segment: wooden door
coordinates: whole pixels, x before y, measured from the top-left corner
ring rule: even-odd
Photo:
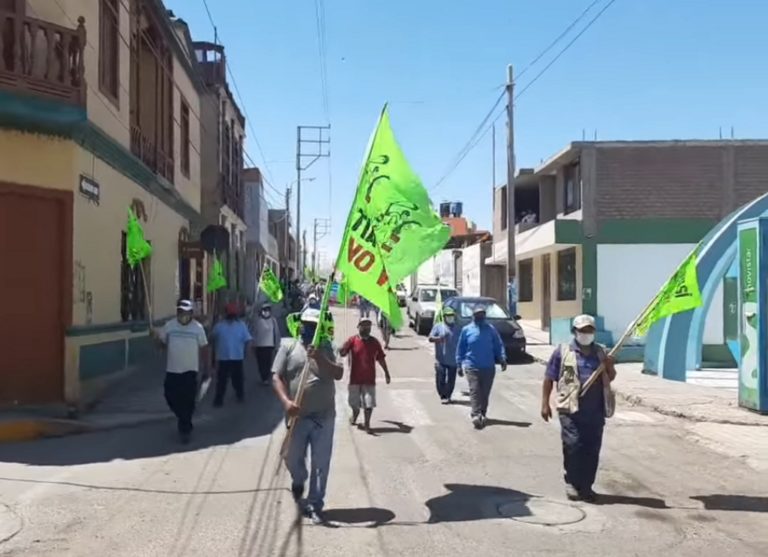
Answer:
[[[23,190],[32,188],[7,188],[0,183],[0,313],[0,353],[4,359],[0,376],[0,403],[21,404],[36,404],[62,401],[64,392],[64,342],[65,324],[71,311],[71,288],[63,288],[67,281],[71,286],[71,212],[71,197],[25,194]]]

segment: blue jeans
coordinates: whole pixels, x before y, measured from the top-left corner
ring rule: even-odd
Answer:
[[[458,368],[444,365],[435,361],[436,385],[437,393],[441,399],[450,399],[454,390],[457,372]]]
[[[309,489],[307,502],[315,510],[319,512],[323,509],[326,489],[329,474],[332,451],[335,421],[335,415],[331,414],[321,416],[307,416],[299,418],[295,423],[290,445],[286,459],[286,465],[292,478],[292,486],[303,486],[309,476]],[[311,459],[310,473],[308,474],[306,463],[308,446],[309,446]]]
[[[578,412],[572,415],[560,414],[560,418],[565,476],[565,481],[579,491],[590,490],[595,481],[599,462],[603,434],[604,424],[603,416],[583,416]]]

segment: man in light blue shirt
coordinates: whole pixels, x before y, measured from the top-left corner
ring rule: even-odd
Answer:
[[[471,416],[473,424],[476,429],[482,429],[486,424],[486,416],[490,394],[495,376],[495,364],[501,365],[502,371],[506,370],[506,356],[502,341],[495,327],[486,321],[486,315],[485,306],[479,305],[473,310],[473,322],[463,328],[459,337],[456,352],[456,361],[466,374],[470,389],[471,411]]]
[[[455,311],[451,308],[444,308],[443,313],[444,322],[435,324],[429,336],[429,342],[435,344],[435,358],[436,386],[437,392],[443,404],[449,404],[454,389],[457,372],[456,352],[460,331],[456,323]],[[460,369],[459,374],[463,375]]]
[[[231,303],[225,307],[226,318],[215,325],[211,334],[214,343],[217,362],[216,387],[214,402],[214,407],[222,407],[230,377],[238,402],[244,402],[244,375],[243,364],[247,345],[252,341],[252,337],[246,325],[239,317],[239,308],[237,304]]]

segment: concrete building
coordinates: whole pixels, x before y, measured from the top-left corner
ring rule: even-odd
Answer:
[[[241,292],[245,281],[246,232],[243,175],[244,166],[243,149],[245,138],[245,119],[228,85],[225,51],[223,45],[200,41],[192,43],[195,58],[206,87],[201,100],[201,127],[204,131],[202,138],[200,156],[202,161],[201,184],[202,188],[201,209],[204,225],[220,225],[228,231],[230,238],[229,252],[221,256],[227,273],[228,290],[232,294]]]
[[[516,202],[519,216],[525,209],[536,214],[535,222],[517,224],[516,242],[519,312],[524,318],[539,320],[555,343],[568,336],[569,320],[581,311],[597,315],[603,342],[615,341],[697,242],[724,216],[768,190],[768,141],[719,141],[574,142],[534,170],[522,171],[516,181]],[[722,287],[709,315],[705,337],[705,361],[728,361],[730,357],[724,343]],[[503,266],[506,262],[506,186],[501,186],[494,193],[494,249],[486,264]]]
[[[261,171],[257,168],[249,168],[244,171],[245,205],[245,218],[247,229],[246,237],[245,282],[243,290],[244,295],[253,300],[257,299],[258,281],[264,265],[270,267],[276,276],[280,276],[280,257],[277,240],[270,230],[269,211],[269,205],[264,193],[264,185]]]
[[[0,3],[0,208],[0,305],[3,315],[0,331],[0,349],[4,356],[0,381],[0,404],[65,404],[75,407],[88,403],[107,380],[146,360],[153,352],[147,333],[147,298],[158,321],[174,314],[182,283],[202,290],[195,257],[182,258],[181,245],[200,216],[200,130],[195,117],[201,110],[200,95],[203,85],[160,0],[135,0],[133,18],[125,2],[106,0],[86,2],[75,0],[6,0]],[[125,228],[128,208],[133,207],[154,250],[142,273],[128,267],[125,255]]]
[[[280,279],[284,278],[293,279],[298,276],[296,272],[296,241],[295,234],[291,233],[289,217],[286,209],[268,209],[268,215],[269,229],[272,235],[276,238],[277,242],[280,265]],[[288,241],[286,245],[286,237]]]

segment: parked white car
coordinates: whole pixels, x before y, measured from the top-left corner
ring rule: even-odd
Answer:
[[[405,284],[401,283],[396,286],[396,292],[398,303],[400,307],[406,307],[408,298],[406,289]]]
[[[443,303],[450,298],[460,295],[455,289],[447,286],[439,285],[418,285],[412,293],[407,304],[407,314],[410,322],[419,336],[428,334],[432,327],[435,315],[437,295],[439,290]]]

